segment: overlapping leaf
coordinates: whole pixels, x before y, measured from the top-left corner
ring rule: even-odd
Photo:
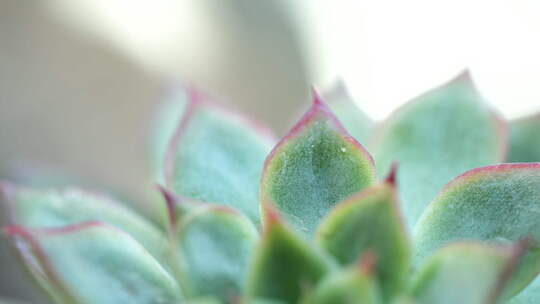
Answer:
[[[219,298],[223,301],[228,301],[241,295],[246,284],[245,279],[252,251],[258,238],[257,231],[250,221],[233,210],[222,206],[202,206],[185,215],[180,221],[174,236],[177,242],[176,254],[179,278],[182,286],[187,296],[192,297],[206,296],[211,295]]]
[[[371,157],[363,147],[348,134],[336,118],[315,93],[313,106],[290,132],[274,149],[266,161],[261,187],[262,203],[275,205],[293,225],[302,231],[312,234],[320,220],[340,201],[372,184],[375,178],[374,165]]]
[[[446,183],[459,174],[473,168],[498,163],[504,159],[506,151],[506,127],[502,120],[485,104],[483,99],[475,89],[466,71],[457,78],[416,98],[394,113],[375,133],[372,151],[377,163],[379,173],[387,172],[391,162],[398,161],[401,169],[398,175],[400,194],[404,204],[404,211],[409,227],[413,226],[427,205]]]
[[[28,229],[21,226],[9,226],[7,232],[13,239],[24,264],[42,287],[59,303],[103,304],[132,303],[164,304],[177,303],[181,298],[180,290],[175,281],[168,273],[143,247],[127,234],[111,226],[97,222],[84,222],[86,223],[60,228],[38,229]]]
[[[166,175],[169,186],[177,194],[203,201],[231,206],[240,210],[255,222],[259,222],[258,188],[264,160],[274,143],[274,138],[267,130],[249,121],[238,115],[211,103],[207,97],[203,96],[198,92],[192,92],[191,100],[180,123],[169,148],[166,161]]]
[[[376,260],[375,255],[366,254],[358,265],[344,269],[329,275],[325,279],[321,281],[310,296],[301,303],[307,304],[375,304],[382,303],[380,292],[377,285],[377,281],[374,273]]]
[[[320,225],[317,235],[319,244],[342,263],[347,264],[357,261],[362,254],[371,251],[378,257],[376,277],[380,283],[385,300],[389,300],[405,287],[409,272],[410,260],[410,251],[407,233],[398,209],[397,196],[394,181],[395,170],[386,182],[369,188],[339,204]]]
[[[495,304],[504,294],[503,290],[505,286],[505,276],[510,276],[516,265],[515,259],[521,257],[515,255],[512,247],[508,248],[488,246],[477,243],[455,243],[438,251],[419,271],[413,283],[412,292],[419,304],[453,304],[457,303],[464,304]]]
[[[431,204],[422,217],[418,224],[415,235],[417,251],[415,260],[417,265],[436,250],[449,243],[458,240],[480,240],[498,244],[505,244],[527,238],[532,238],[532,243],[526,255],[513,283],[513,292],[518,291],[534,279],[540,270],[540,222],[538,218],[540,211],[540,164],[536,163],[528,164],[504,164],[471,170],[451,182],[445,189]]]
[[[265,230],[256,252],[247,283],[247,297],[248,303],[255,299],[266,299],[270,301],[281,301],[285,303],[296,303],[300,298],[304,288],[315,285],[325,274],[329,272],[332,266],[323,254],[309,244],[283,223],[276,211],[266,210],[266,217]]]
[[[59,227],[89,221],[103,221],[115,226],[128,233],[144,246],[161,262],[165,260],[169,250],[166,238],[155,226],[146,219],[132,211],[119,202],[110,198],[76,188],[70,188],[63,190],[55,190],[51,189],[45,190],[32,189],[3,182],[1,186],[1,190],[6,209],[6,213],[12,223],[34,228],[43,227]]]

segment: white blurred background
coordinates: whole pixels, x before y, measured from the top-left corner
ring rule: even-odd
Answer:
[[[446,1],[421,0],[401,1],[389,0],[367,1],[341,0],[313,0],[309,1],[281,1],[283,13],[291,15],[293,30],[307,66],[310,79],[318,84],[325,84],[340,75],[364,109],[375,118],[383,118],[395,107],[425,90],[450,78],[466,67],[470,69],[479,87],[487,98],[509,117],[514,117],[540,108],[540,14],[540,2],[534,0]],[[251,15],[275,9],[280,4],[254,4],[249,1],[225,1],[147,0],[125,1],[91,0],[56,0],[54,7],[58,18],[112,44],[138,63],[155,72],[173,75],[185,75],[186,68],[197,70],[190,77],[204,77],[198,59],[215,66],[222,64],[230,55],[231,42],[222,19],[235,17],[221,15],[227,2]],[[245,32],[255,30],[250,22],[277,22],[272,26],[280,26],[276,20],[262,20],[253,15],[251,20],[239,25],[232,34],[240,38]],[[254,31],[253,35],[265,40],[270,53],[279,51],[283,47]],[[271,24],[257,24],[265,28]]]
[[[382,119],[400,104],[468,68],[480,91],[509,119],[540,110],[540,2],[533,0],[455,0],[451,1],[419,0],[400,1],[382,0],[363,1],[347,0],[260,1],[248,0],[52,0],[45,1],[0,0],[0,178],[13,179],[26,174],[39,165],[59,168],[87,180],[92,180],[124,195],[144,212],[153,212],[147,203],[151,186],[148,148],[151,120],[168,87],[173,81],[195,84],[213,95],[269,124],[281,135],[291,124],[301,107],[309,102],[309,85],[322,87],[341,76],[361,108],[375,119]],[[0,296],[11,296],[43,302],[14,263],[4,242],[0,242]]]

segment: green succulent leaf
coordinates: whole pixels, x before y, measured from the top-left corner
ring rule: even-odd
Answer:
[[[338,80],[327,90],[322,93],[323,99],[327,101],[330,108],[350,134],[353,137],[359,142],[363,143],[367,143],[371,135],[374,124],[373,120],[365,113],[361,110],[352,98],[346,88],[342,80]]]
[[[509,304],[536,304],[540,303],[540,276],[537,276],[535,280],[523,290],[513,298],[509,301]]]
[[[351,197],[338,205],[323,221],[317,232],[318,244],[343,264],[349,264],[358,260],[360,256],[369,251],[373,251],[378,258],[377,275],[385,300],[389,300],[404,289],[409,272],[410,262],[410,246],[407,234],[398,207],[396,189],[391,174],[389,181],[371,187]]]
[[[374,273],[375,255],[367,254],[359,264],[334,273],[329,275],[322,280],[315,289],[313,293],[305,303],[314,304],[375,304],[382,303],[380,296],[380,290],[378,289],[376,277]]]
[[[347,197],[371,185],[375,179],[375,171],[372,158],[360,144],[348,134],[333,114],[315,93],[314,102],[311,108],[291,131],[278,144],[267,159],[261,186],[262,203],[275,205],[287,219],[300,231],[313,234],[321,218],[325,216],[335,205]]]
[[[266,129],[214,104],[206,97],[193,90],[190,102],[171,142],[167,155],[165,166],[166,179],[170,188],[179,195],[207,202],[225,205],[237,208],[255,222],[259,222],[258,188],[264,160],[275,142],[273,135]]]
[[[371,146],[377,165],[378,173],[385,173],[393,161],[399,162],[401,169],[397,176],[400,187],[400,195],[403,201],[405,216],[409,226],[413,227],[427,205],[446,183],[456,176],[472,168],[494,164],[503,161],[506,151],[506,125],[484,102],[484,100],[476,90],[466,71],[457,78],[414,99],[390,116],[385,123],[381,124],[375,135],[375,140]]]
[[[30,272],[58,303],[104,304],[131,303],[165,304],[176,303],[181,299],[181,294],[176,282],[148,252],[130,236],[117,228],[101,222],[86,222],[80,224],[58,228],[31,229],[20,226],[9,226],[6,231],[13,239],[21,259]]]
[[[32,228],[59,227],[89,221],[102,221],[115,226],[128,233],[140,243],[157,259],[162,263],[168,258],[168,242],[163,233],[149,221],[115,200],[105,196],[75,188],[67,188],[63,190],[47,189],[34,189],[3,182],[0,186],[6,213],[9,217],[8,222]]]
[[[522,164],[504,164],[474,169],[457,178],[446,186],[445,190],[438,195],[425,212],[416,227],[415,236],[417,251],[415,257],[416,265],[439,248],[457,240],[481,240],[496,244],[505,244],[526,238],[532,238],[532,243],[515,279],[513,290],[517,292],[533,280],[540,270],[540,222],[537,217],[540,209],[540,163],[524,163]]]
[[[510,122],[510,147],[508,160],[511,162],[536,162],[540,161],[540,139],[539,135],[540,125],[540,114],[516,120]]]
[[[248,278],[246,292],[248,303],[254,299],[261,298],[274,301],[282,301],[286,303],[296,303],[301,297],[303,290],[306,286],[314,286],[324,275],[330,271],[333,265],[322,253],[308,243],[285,224],[276,211],[267,210],[263,235],[255,254]]]
[[[436,252],[420,269],[413,280],[412,293],[419,304],[453,304],[457,303],[464,304],[497,304],[503,293],[500,288],[504,288],[505,278],[514,270],[516,263],[512,247],[490,246],[477,243],[454,243]]]
[[[222,206],[211,206],[198,207],[180,219],[175,235],[177,242],[176,255],[178,262],[178,276],[185,293],[188,297],[195,297],[212,295],[223,301],[227,301],[242,294],[251,254],[258,238],[258,234],[254,226],[249,220],[232,209]]]

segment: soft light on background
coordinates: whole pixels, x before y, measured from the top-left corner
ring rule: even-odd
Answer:
[[[487,98],[509,117],[514,117],[540,108],[540,88],[537,83],[540,78],[540,3],[533,0],[447,1],[414,0],[405,2],[392,0],[370,1],[337,0],[333,1],[318,0],[281,3],[294,20],[300,44],[311,73],[309,77],[319,84],[325,84],[338,76],[343,78],[362,107],[375,118],[382,119],[395,107],[427,89],[447,80],[466,68],[470,70],[478,86]],[[176,74],[182,68],[198,65],[193,57],[205,58],[208,65],[219,65],[228,43],[216,28],[219,24],[213,12],[206,10],[212,1],[186,1],[170,0],[148,1],[122,1],[90,0],[80,1],[56,0],[63,4],[56,7],[59,18],[106,39],[140,63],[157,72]]]
[[[175,81],[195,84],[223,101],[269,124],[281,136],[309,100],[309,88],[312,83],[321,88],[341,76],[362,109],[375,119],[382,119],[400,104],[468,68],[479,89],[505,116],[512,118],[540,110],[540,2],[533,0],[458,0],[450,1],[416,0],[405,1],[305,0],[300,1],[204,0],[60,0],[40,1],[0,0],[0,163],[0,178],[14,179],[30,175],[39,166],[57,168],[122,194],[142,212],[153,213],[148,201],[152,199],[148,148],[152,118],[168,87]],[[11,296],[42,301],[15,263],[4,243],[0,241],[0,296]]]

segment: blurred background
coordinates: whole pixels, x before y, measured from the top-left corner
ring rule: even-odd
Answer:
[[[38,1],[0,0],[0,179],[21,179],[38,169],[56,168],[97,185],[102,185],[124,196],[143,212],[152,212],[146,202],[151,188],[149,154],[152,119],[171,86],[176,82],[194,84],[226,103],[268,124],[280,135],[290,127],[297,113],[309,102],[309,86],[323,87],[341,76],[358,105],[374,119],[381,120],[400,104],[468,68],[479,89],[506,117],[511,118],[540,110],[540,2],[534,0],[446,1],[423,0],[395,1],[313,0],[291,1],[213,0],[60,0]],[[0,245],[0,295],[24,299],[37,303],[45,303],[14,261],[4,241]]]

